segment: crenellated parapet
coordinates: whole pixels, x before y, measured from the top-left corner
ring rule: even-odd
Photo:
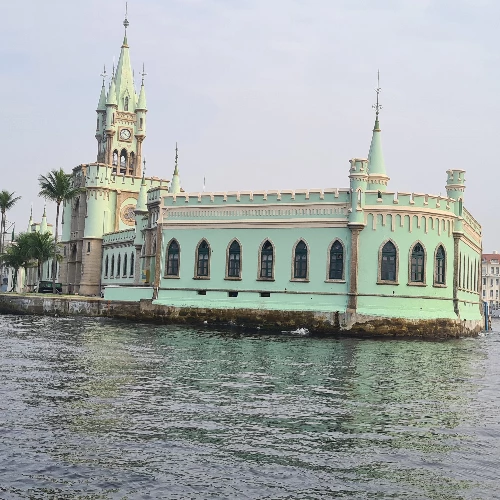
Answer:
[[[116,231],[118,232],[107,233],[103,235],[103,245],[111,245],[124,243],[128,243],[132,244],[134,240],[135,236],[135,229],[126,229],[128,230]]]

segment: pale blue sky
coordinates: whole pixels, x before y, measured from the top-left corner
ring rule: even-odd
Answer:
[[[497,191],[497,145],[500,132],[500,67],[498,22],[500,3],[491,0],[211,0],[129,0],[129,40],[132,62],[137,74],[144,61],[147,70],[148,134],[144,145],[148,174],[171,178],[175,146],[178,140],[182,186],[188,191],[200,191],[205,175],[208,191],[348,187],[348,158],[367,155],[371,134],[377,69],[381,69],[383,145],[391,190],[445,194],[446,168],[467,169],[466,206],[483,225],[485,251],[500,250],[500,235],[496,227],[500,201]],[[4,96],[0,129],[4,144],[1,189],[15,190],[24,199],[9,215],[18,230],[26,229],[30,203],[34,203],[35,219],[39,220],[44,202],[37,198],[37,176],[53,168],[70,168],[96,159],[95,110],[100,92],[102,64],[109,66],[118,56],[123,34],[123,0],[72,2],[66,0],[26,1],[2,5],[2,30],[0,34],[0,92]],[[54,207],[48,207],[49,217],[54,218]]]

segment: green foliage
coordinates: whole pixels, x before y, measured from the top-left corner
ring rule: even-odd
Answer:
[[[10,193],[3,189],[0,193],[0,210],[1,214],[0,233],[0,255],[3,251],[4,245],[4,237],[6,222],[6,212],[12,208],[15,204],[21,197],[14,197],[14,192]]]
[[[21,233],[18,237],[15,243],[11,244],[4,253],[0,255],[0,262],[4,265],[13,269],[14,270],[13,279],[13,289],[15,289],[18,271],[21,268],[27,269],[30,265],[32,261],[32,255],[29,238],[29,233]]]
[[[71,174],[67,174],[61,169],[58,170],[54,169],[46,175],[40,175],[38,179],[40,187],[39,196],[54,202],[59,206],[61,202],[73,199],[76,196],[82,191],[80,188],[76,188],[72,186],[71,178]]]

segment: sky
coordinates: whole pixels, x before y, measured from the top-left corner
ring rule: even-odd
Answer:
[[[179,165],[182,187],[187,191],[202,191],[204,177],[207,191],[224,191],[348,187],[349,158],[367,156],[370,144],[378,70],[380,70],[382,140],[390,190],[445,195],[446,169],[466,169],[465,206],[483,226],[483,251],[500,250],[497,216],[500,204],[496,183],[500,106],[500,1],[486,0],[128,0],[128,40],[138,85],[140,69],[145,64],[148,108],[147,133],[143,148],[147,163],[147,175],[172,178],[176,141],[179,145]],[[0,187],[23,197],[8,214],[8,220],[16,223],[16,232],[26,230],[32,203],[35,220],[40,220],[44,203],[38,196],[38,176],[58,167],[70,172],[73,167],[96,160],[95,120],[104,63],[109,70],[118,57],[123,36],[124,0],[71,2],[67,0],[25,0],[21,2],[3,2],[0,38],[0,92],[3,96],[0,135],[3,144]],[[47,205],[48,222],[55,220],[55,207]]]

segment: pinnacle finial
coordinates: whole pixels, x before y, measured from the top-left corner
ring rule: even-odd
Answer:
[[[375,89],[376,95],[376,104],[375,104],[371,107],[376,110],[375,129],[375,130],[379,130],[379,113],[382,108],[382,106],[379,101],[379,95],[381,91],[380,84],[380,72],[378,69],[377,76],[377,88]]]
[[[103,71],[100,76],[103,78],[103,88],[105,85],[105,79],[107,76],[105,63],[104,66]]]
[[[127,38],[126,40],[127,34],[127,29],[129,25],[129,22],[127,18],[128,16],[128,2],[126,2],[125,18],[123,22],[124,27],[125,29],[124,40],[124,44],[126,44]]]
[[[177,174],[178,174],[178,145],[176,141],[175,156],[175,164],[174,175]]]
[[[142,77],[141,85],[144,85],[144,79],[146,75],[147,77],[147,73],[145,71],[145,66],[143,62],[142,69],[141,77]]]
[[[146,167],[146,160],[144,156],[143,163],[143,178],[145,177]]]

